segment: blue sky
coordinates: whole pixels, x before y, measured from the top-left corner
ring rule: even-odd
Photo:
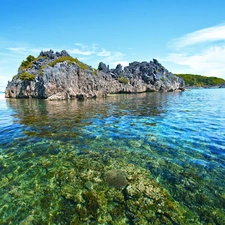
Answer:
[[[172,73],[191,73],[225,78],[225,0],[162,0],[158,1],[146,0],[108,0],[104,1],[98,0],[41,0],[37,1],[17,0],[2,1],[0,9],[0,90],[4,90],[7,83],[16,73],[21,62],[29,55],[38,56],[41,50],[49,50],[60,51],[64,49],[74,57],[94,67],[101,61],[113,68],[119,63],[125,65],[133,61],[149,61],[155,58]]]

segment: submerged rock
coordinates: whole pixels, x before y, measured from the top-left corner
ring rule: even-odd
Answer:
[[[105,180],[107,184],[111,187],[113,187],[119,190],[121,190],[125,188],[128,184],[126,176],[126,174],[123,170],[117,169],[113,169],[105,173]]]
[[[115,69],[111,69],[102,62],[99,64],[98,69],[94,69],[91,67],[70,56],[65,50],[55,53],[51,50],[49,51],[41,52],[38,57],[28,56],[26,60],[22,62],[18,70],[18,72],[8,84],[5,91],[5,98],[41,98],[53,100],[59,100],[79,98],[84,99],[86,98],[101,97],[111,93],[135,93],[153,91],[167,92],[168,91],[180,91],[184,90],[184,83],[183,79],[176,76],[169,72],[155,59],[149,62],[133,62],[123,68],[119,63]]]

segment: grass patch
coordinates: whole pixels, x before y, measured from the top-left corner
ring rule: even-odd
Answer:
[[[21,70],[28,69],[32,67],[33,63],[36,59],[34,56],[30,55],[25,59],[27,60],[22,61],[21,66],[20,64],[19,70]]]
[[[40,56],[37,58],[33,57],[35,56],[30,55],[25,59],[27,60],[23,60],[19,68],[19,70],[23,70],[32,68],[33,62],[39,59],[39,58],[43,58],[44,59],[48,57],[46,56]]]
[[[61,57],[56,59],[52,61],[47,64],[48,65],[52,67],[53,67],[58,63],[66,61],[70,64],[75,63],[82,69],[85,70],[90,69],[90,67],[88,65],[81,62],[76,58],[71,57],[67,56],[63,56]]]
[[[43,70],[41,68],[39,71],[39,75],[42,76],[43,76]]]
[[[39,70],[39,75],[42,76],[43,76],[43,71],[46,66],[47,65],[42,65]]]
[[[92,75],[97,75],[97,69],[93,69],[92,73],[94,74]]]
[[[34,74],[26,73],[28,72],[24,72],[19,75],[19,79],[25,81],[31,81],[35,80],[35,75]]]
[[[124,84],[128,84],[129,80],[127,78],[123,77],[119,77],[118,80],[119,82]]]

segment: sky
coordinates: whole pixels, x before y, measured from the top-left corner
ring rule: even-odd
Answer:
[[[16,74],[21,63],[29,55],[38,56],[41,51],[49,50],[58,51],[65,50],[72,56],[96,68],[101,61],[113,68],[119,63],[125,66],[134,61],[150,61],[155,58],[172,73],[188,73],[225,78],[225,0],[219,0],[153,0],[94,0],[40,0],[36,1],[18,0],[0,0],[0,91],[4,91],[8,81]]]

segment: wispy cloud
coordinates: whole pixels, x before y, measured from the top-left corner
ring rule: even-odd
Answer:
[[[179,65],[188,66],[188,70],[186,71],[180,71],[178,72],[180,73],[186,73],[186,72],[195,74],[199,74],[209,76],[216,76],[225,78],[225,69],[224,64],[225,50],[225,46],[215,46],[203,50],[200,52],[195,53],[191,54],[183,53],[172,53],[167,56],[165,60],[166,61],[172,62]],[[172,72],[177,72],[179,71],[174,71]]]
[[[88,56],[89,55],[94,55],[102,57],[103,55],[103,57],[107,57],[111,55],[112,54],[111,51],[105,50],[107,49],[101,48],[98,44],[86,45],[85,45],[81,43],[75,43],[75,46],[79,47],[77,48],[71,49],[68,51],[72,54],[84,55]]]
[[[170,45],[175,47],[177,48],[181,48],[192,45],[197,44],[208,42],[223,41],[225,40],[225,24],[221,25],[220,25],[203,29],[193,32],[194,33],[189,33],[181,37],[174,39],[170,42]]]
[[[85,45],[81,43],[75,43],[74,46],[75,44],[76,48],[70,49],[67,51],[71,54],[73,54],[87,56],[94,54],[95,54],[96,46],[95,44],[90,45],[92,46]]]
[[[88,51],[83,51],[79,49],[76,48],[68,51],[72,54],[85,55],[86,56],[94,54],[94,52],[87,50]]]
[[[9,47],[5,49],[9,50],[11,52],[16,53],[21,55],[24,54],[35,54],[35,55],[40,53],[42,51],[47,51],[52,48],[40,48],[42,47],[38,48],[24,47]],[[56,50],[55,48],[54,50]]]
[[[111,52],[104,49],[103,49],[99,52],[97,52],[98,57],[99,56],[102,56],[107,57],[111,55]]]
[[[18,47],[8,47],[10,48],[5,48],[13,52],[24,52],[28,50],[26,48]]]
[[[85,60],[87,61],[91,61],[91,57],[93,58],[94,55],[96,61],[97,59],[99,64],[100,61],[102,61],[107,64],[108,64],[112,67],[120,63],[121,65],[124,64],[124,65],[128,63],[124,60],[125,55],[121,52],[117,51],[111,51],[101,47],[99,44],[86,45],[81,43],[75,43],[76,48],[68,49],[68,51],[70,54],[86,56]]]
[[[124,60],[126,55],[118,51],[115,51],[110,54],[112,55],[108,55],[110,56],[104,58],[103,61],[104,63],[109,64],[110,67],[113,68],[117,65],[120,64],[123,66],[127,66],[128,64],[128,62]]]
[[[115,67],[119,64],[120,64],[124,67],[129,65],[129,62],[127,61],[116,61],[111,64],[113,66],[111,67]]]
[[[180,71],[181,66],[178,71],[172,71],[178,73],[188,73],[199,74],[209,76],[216,76],[225,78],[225,68],[224,64],[225,52],[225,25],[219,25],[217,26],[211,27],[199,30],[192,33],[187,34],[177,39],[173,39],[170,43],[170,47],[173,47],[173,51],[164,58],[163,61],[171,62],[176,65],[185,66],[185,71]]]

